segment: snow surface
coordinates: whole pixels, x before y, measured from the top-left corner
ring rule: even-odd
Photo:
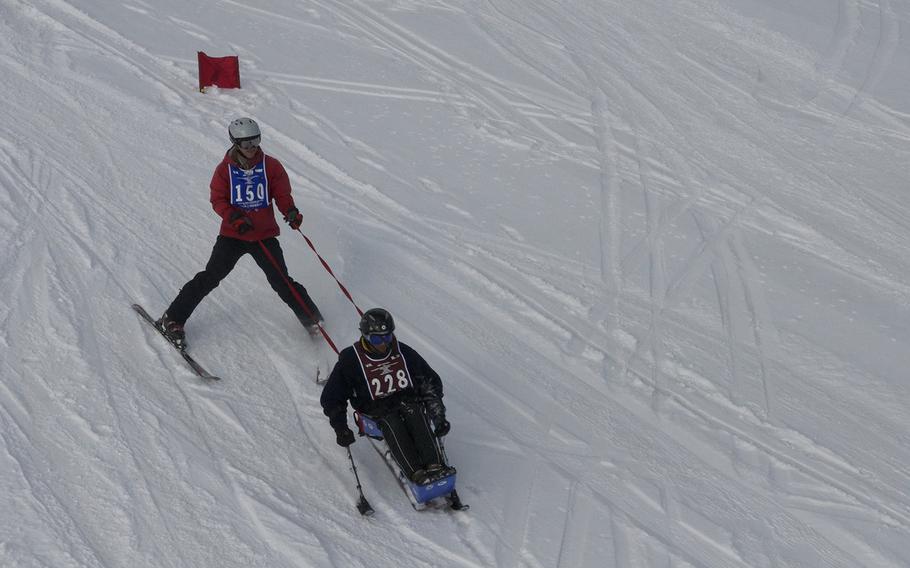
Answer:
[[[910,212],[907,177],[910,158],[910,3],[905,0],[463,0],[342,0],[178,1],[0,0],[0,262],[0,564],[4,567],[417,567],[910,567]],[[207,259],[220,223],[208,205],[208,179],[227,146],[226,124],[244,114],[261,122],[264,148],[287,166],[308,235],[362,308],[387,306],[399,322],[399,337],[419,350],[443,376],[453,432],[445,439],[469,513],[413,512],[377,455],[362,440],[352,447],[375,518],[359,517],[352,473],[319,406],[313,368],[333,354],[312,342],[247,257],[187,322],[191,351],[224,381],[206,385],[128,307],[137,300],[157,316]],[[291,271],[319,302],[332,338],[342,347],[356,339],[357,314],[299,235],[285,229],[281,239]],[[243,89],[196,92],[195,53],[240,56]]]

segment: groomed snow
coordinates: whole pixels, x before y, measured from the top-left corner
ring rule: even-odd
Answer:
[[[0,0],[0,562],[4,567],[577,567],[664,568],[905,567],[910,565],[910,210],[907,178],[910,142],[910,3],[898,0],[577,0],[344,0],[178,1]],[[351,447],[375,517],[358,516],[353,474],[319,406],[313,373],[335,355],[325,344],[313,344],[249,257],[203,302],[186,326],[193,355],[224,381],[204,384],[128,306],[139,301],[157,316],[207,259],[220,223],[208,204],[208,182],[227,145],[226,124],[238,116],[252,116],[263,126],[263,148],[287,166],[307,234],[361,307],[384,306],[397,317],[399,338],[419,350],[443,377],[452,430],[446,442],[469,513],[414,512],[377,456],[363,440]],[[285,228],[280,240],[293,276],[305,284],[327,319],[326,329],[340,347],[357,339],[357,314],[300,235]],[[196,92],[196,52],[240,56],[242,89]]]

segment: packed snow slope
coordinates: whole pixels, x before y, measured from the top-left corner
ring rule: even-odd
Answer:
[[[578,0],[344,0],[178,1],[0,0],[0,524],[0,567],[680,567],[910,567],[910,204],[910,3],[900,0]],[[226,124],[246,114],[263,125],[263,147],[288,168],[307,235],[363,309],[383,305],[396,315],[399,339],[417,348],[443,377],[452,430],[446,442],[469,513],[412,510],[382,462],[363,440],[351,447],[375,517],[358,516],[353,473],[319,406],[314,371],[334,354],[310,339],[249,257],[203,302],[186,326],[192,352],[224,381],[204,384],[128,306],[139,301],[157,316],[207,259],[220,223],[208,204],[208,181],[227,147]],[[327,318],[326,330],[341,347],[356,340],[358,316],[301,236],[285,228],[280,239],[293,276],[305,284]],[[195,58],[199,49],[213,56],[239,54],[243,89],[197,92]]]

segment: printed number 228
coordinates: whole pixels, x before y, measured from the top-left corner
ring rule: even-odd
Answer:
[[[402,370],[398,370],[395,377],[390,374],[386,374],[381,379],[377,378],[373,378],[371,382],[375,396],[380,397],[390,395],[398,390],[406,388],[409,384],[407,374]]]

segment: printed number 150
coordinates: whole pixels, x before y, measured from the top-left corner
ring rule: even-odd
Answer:
[[[263,200],[265,196],[264,191],[264,185],[260,183],[257,185],[255,194],[251,186],[247,186],[245,190],[245,200],[244,197],[244,192],[242,186],[238,184],[235,187],[235,202],[251,202],[255,200]]]

